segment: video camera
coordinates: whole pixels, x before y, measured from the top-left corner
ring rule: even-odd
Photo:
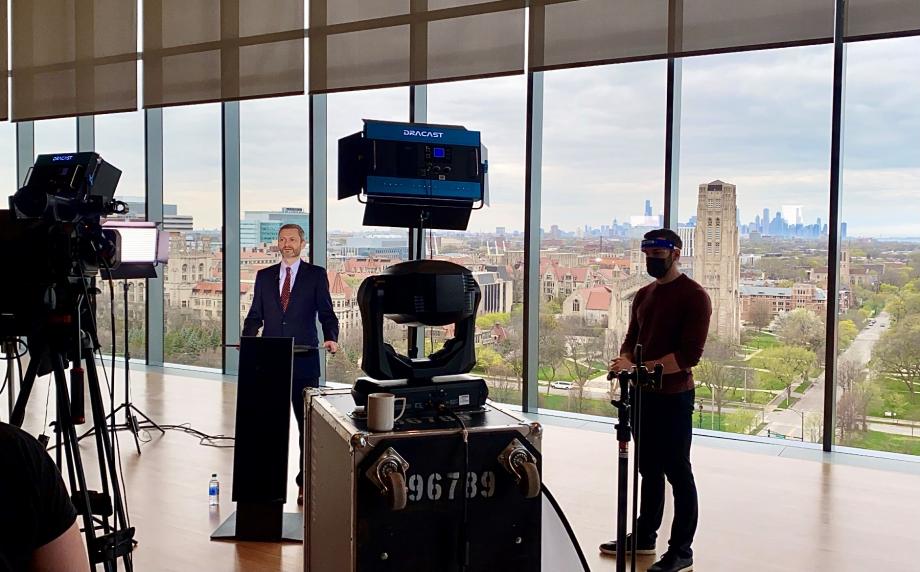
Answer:
[[[28,174],[24,185],[9,200],[10,210],[0,210],[0,267],[16,270],[16,278],[0,281],[0,339],[26,336],[47,339],[54,336],[48,326],[61,326],[70,331],[68,339],[93,322],[86,312],[94,312],[95,287],[94,280],[101,268],[116,268],[120,261],[120,237],[117,231],[102,228],[102,216],[127,213],[126,204],[113,198],[122,171],[103,160],[99,153],[84,153],[39,155]]]

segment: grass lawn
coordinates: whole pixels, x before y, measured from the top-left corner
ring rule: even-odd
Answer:
[[[572,376],[567,367],[561,366],[556,368],[555,373],[555,378],[552,374],[552,370],[545,367],[540,367],[538,374],[538,378],[541,380],[566,381],[574,381],[574,376]]]
[[[570,396],[540,394],[540,407],[562,411],[567,411],[600,416],[612,417],[616,417],[616,410],[608,401],[604,400],[586,398],[582,399],[582,406],[580,411],[576,407],[577,401],[576,396],[577,392],[574,390],[570,390]]]
[[[698,411],[693,414],[692,420],[694,428],[698,428],[736,433],[748,432],[743,430],[742,424],[747,426],[749,421],[755,421],[759,420],[759,415],[752,419],[749,415],[743,419],[737,415],[724,412],[720,415],[707,411],[703,411],[701,415]]]
[[[776,336],[762,332],[758,332],[758,333],[746,341],[744,345],[760,349],[764,349],[781,345],[781,343]]]
[[[777,409],[784,409],[792,407],[796,404],[799,399],[794,396],[791,400],[785,399],[777,406]]]
[[[756,374],[756,383],[759,388],[770,390],[784,390],[786,386],[784,382],[777,378],[773,373],[758,371]]]
[[[864,433],[859,433],[848,439],[844,445],[874,450],[915,455],[920,455],[920,437],[913,437],[906,435],[899,435],[880,432],[871,430]]]
[[[747,399],[746,403],[751,403],[763,405],[768,403],[774,398],[773,394],[768,393],[761,391],[748,391]],[[742,388],[729,391],[726,395],[726,405],[730,405],[734,403],[743,403],[742,398],[745,392]],[[706,401],[711,400],[711,391],[706,385],[699,385],[696,389],[696,398]]]
[[[800,384],[795,388],[794,387],[794,392],[801,393],[803,393],[809,389],[812,385],[812,382],[813,381],[810,380],[803,382]]]
[[[886,405],[886,397],[895,394],[903,396],[907,401],[907,408],[899,416],[900,419],[904,419],[920,421],[920,394],[908,394],[906,385],[902,382],[886,378],[876,383],[879,390],[879,396],[871,401],[868,410],[868,415],[872,416],[885,417],[884,413],[888,410],[888,405]]]

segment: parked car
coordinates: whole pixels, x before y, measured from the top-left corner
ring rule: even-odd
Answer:
[[[553,388],[564,390],[568,390],[575,386],[574,382],[567,381],[554,381],[549,385]]]

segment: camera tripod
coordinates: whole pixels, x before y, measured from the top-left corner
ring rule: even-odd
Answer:
[[[21,427],[24,421],[26,408],[36,377],[50,369],[56,389],[57,418],[55,423],[56,459],[58,466],[63,470],[63,458],[65,454],[72,501],[81,517],[91,565],[102,564],[105,572],[117,572],[119,558],[123,559],[125,571],[133,571],[132,551],[135,529],[128,524],[118,476],[112,436],[105,425],[105,412],[89,334],[81,330],[80,354],[71,371],[71,388],[73,399],[69,396],[65,370],[68,359],[67,351],[35,339],[30,350],[30,359],[10,421],[13,426]],[[83,398],[84,370],[88,384],[102,492],[89,491],[75,428],[75,424],[84,422]],[[85,361],[85,370],[81,367]]]
[[[647,388],[660,388],[663,372],[662,364],[656,363],[651,373],[643,363],[642,346],[637,344],[634,353],[635,365],[631,371],[609,372],[607,376],[608,382],[616,376],[620,385],[620,399],[610,401],[618,413],[618,422],[615,426],[618,444],[618,477],[617,481],[618,495],[617,507],[616,572],[625,572],[626,568],[628,486],[629,475],[629,443],[634,434],[636,442],[633,453],[633,500],[631,526],[633,540],[630,547],[631,572],[636,571],[636,551],[639,496],[639,476],[641,405],[642,389]]]

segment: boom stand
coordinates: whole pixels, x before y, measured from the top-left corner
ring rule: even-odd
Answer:
[[[631,530],[634,539],[629,547],[632,572],[636,571],[636,541],[639,499],[638,474],[640,451],[641,394],[644,387],[660,388],[663,371],[663,364],[657,363],[651,373],[642,362],[642,345],[637,345],[634,352],[635,365],[631,371],[609,372],[607,377],[609,381],[616,377],[620,385],[620,399],[610,401],[618,412],[618,422],[615,426],[618,444],[618,472],[617,533],[616,572],[626,572],[627,525],[629,449],[629,443],[635,433],[633,480],[633,500]]]

